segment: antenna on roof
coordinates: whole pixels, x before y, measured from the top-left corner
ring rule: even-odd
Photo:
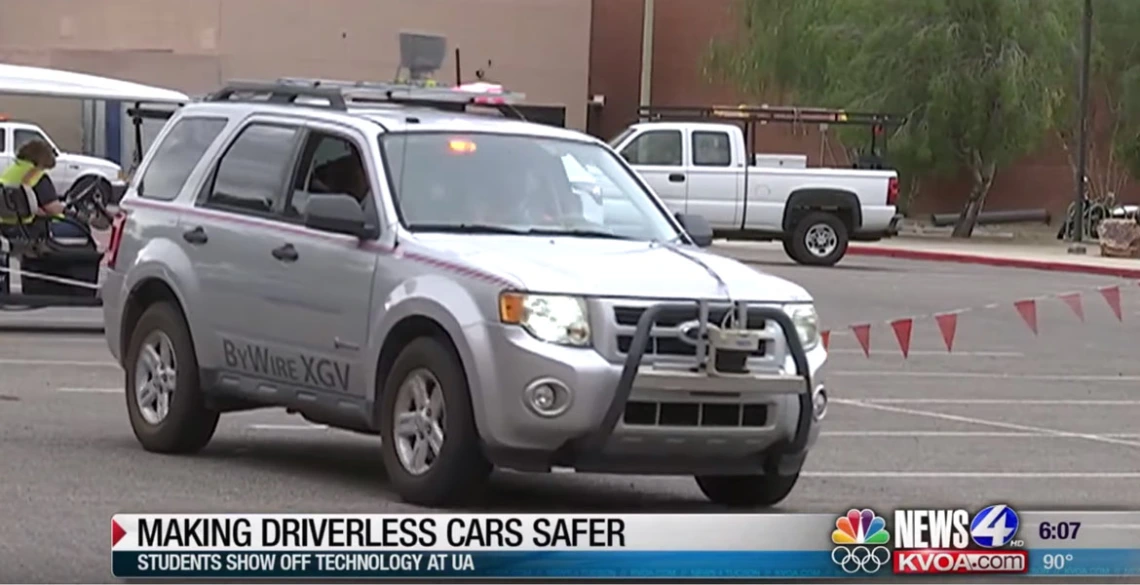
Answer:
[[[400,66],[396,76],[399,83],[399,72],[406,70],[409,77],[407,81],[414,85],[434,85],[433,75],[442,67],[447,47],[447,39],[443,36],[418,33],[400,32]]]

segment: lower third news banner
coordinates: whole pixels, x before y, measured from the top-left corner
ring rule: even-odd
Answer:
[[[1008,505],[997,504],[977,509],[896,509],[881,515],[872,509],[853,509],[832,514],[587,515],[429,514],[387,515],[242,514],[121,514],[112,519],[112,568],[117,578],[278,579],[472,579],[517,578],[542,579],[726,579],[872,577],[921,574],[1065,575],[1140,576],[1140,532],[1113,528],[1140,525],[1140,513],[1074,512],[1018,512]]]

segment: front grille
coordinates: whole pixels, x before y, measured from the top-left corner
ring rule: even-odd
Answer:
[[[676,331],[671,334],[651,336],[645,355],[688,357],[696,357],[696,346],[680,338]],[[692,308],[671,308],[663,310],[658,314],[655,323],[658,330],[662,329],[675,328],[684,323],[698,319],[700,310],[694,305]],[[614,308],[614,317],[617,324],[624,327],[636,327],[639,319],[646,309],[642,307],[619,306]],[[623,355],[628,353],[633,341],[633,332],[618,334],[616,338],[618,352]],[[732,309],[721,307],[709,309],[709,322],[714,325],[719,325]],[[753,311],[748,315],[748,329],[763,329],[766,325],[766,319]],[[751,357],[765,357],[767,348],[762,340],[757,349],[751,353]]]
[[[624,425],[630,426],[710,427],[729,428],[753,428],[766,426],[768,418],[768,406],[763,404],[692,403],[629,401],[626,405],[623,418]]]
[[[685,322],[698,319],[699,311],[697,306],[691,308],[673,308],[665,309],[659,312],[656,319],[656,325],[663,327],[675,327]],[[635,327],[646,309],[642,307],[615,307],[614,312],[615,321],[619,325]],[[722,307],[709,309],[709,322],[718,326],[732,309]],[[747,329],[763,329],[765,325],[765,318],[752,311],[749,315]]]

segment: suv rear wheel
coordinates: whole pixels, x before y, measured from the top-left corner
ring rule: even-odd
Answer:
[[[381,399],[382,456],[391,482],[398,495],[407,502],[428,506],[447,506],[463,502],[485,482],[492,468],[482,452],[474,420],[469,389],[459,358],[446,344],[432,337],[421,337],[408,344],[396,358],[384,384]]]
[[[206,446],[215,432],[220,413],[206,408],[199,381],[197,360],[187,325],[179,310],[171,304],[163,302],[152,305],[144,311],[131,334],[124,362],[126,369],[126,403],[131,426],[140,444],[148,451],[164,453],[194,453]]]
[[[696,481],[703,494],[712,502],[729,507],[744,508],[758,508],[776,505],[788,496],[797,482],[799,474],[787,476],[771,475],[723,476],[696,476]]]

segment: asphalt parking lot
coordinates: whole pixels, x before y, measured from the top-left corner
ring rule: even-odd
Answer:
[[[1140,285],[1110,278],[1035,271],[852,257],[833,270],[791,266],[780,251],[750,254],[757,268],[790,278],[814,293],[826,326],[835,328],[828,379],[833,401],[824,431],[796,490],[779,511],[840,512],[850,507],[975,506],[1001,501],[1025,508],[1136,509],[1140,504],[1140,362],[1135,356],[1140,325]],[[0,553],[3,577],[55,582],[110,580],[106,521],[116,512],[167,511],[290,511],[395,512],[415,509],[395,501],[386,487],[375,439],[324,429],[274,410],[225,416],[212,445],[198,457],[181,458],[152,455],[139,449],[126,421],[121,372],[112,362],[100,335],[0,333],[0,508],[7,511]],[[500,473],[477,507],[494,511],[712,511],[690,479],[569,475],[532,476]],[[903,360],[885,320],[965,308],[979,309],[961,314],[953,353],[948,355],[932,319],[916,321],[910,359]],[[1017,299],[1086,289],[1083,324],[1058,300],[1039,303],[1040,336],[1032,335],[1011,305]],[[69,324],[98,321],[95,311],[0,314],[0,324],[41,318]],[[1094,287],[1121,283],[1124,323],[1118,323]],[[874,321],[869,360],[843,326]]]

